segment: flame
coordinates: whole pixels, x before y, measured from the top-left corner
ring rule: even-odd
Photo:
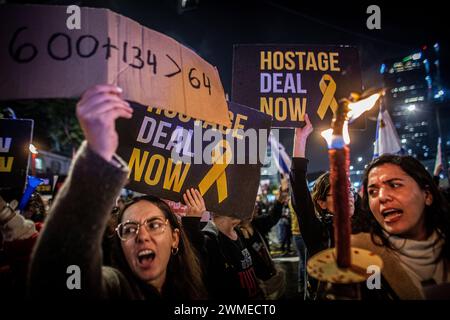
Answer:
[[[348,113],[348,121],[344,121],[343,132],[343,138],[346,145],[350,144],[350,138],[348,128],[348,124],[353,122],[365,112],[369,110],[376,104],[377,100],[381,97],[381,93],[376,93],[362,100],[355,102],[351,103],[350,102],[348,106],[350,110]],[[328,129],[321,132],[321,136],[325,139],[329,148],[331,148],[333,137],[332,133],[333,129]]]
[[[332,135],[333,130],[331,128],[321,132],[321,136],[325,139],[329,148],[331,148],[333,137],[333,133]],[[343,131],[343,136],[345,144],[348,145],[350,142],[350,138],[348,128],[348,121],[346,121],[344,122]]]
[[[38,154],[38,151],[36,147],[32,144],[30,144],[29,147],[29,151],[34,154]]]
[[[381,93],[376,93],[362,100],[356,101],[358,102],[353,102],[349,103],[348,108],[349,106],[348,118],[350,123],[351,123],[361,116],[363,113],[369,110],[374,106],[381,95]]]

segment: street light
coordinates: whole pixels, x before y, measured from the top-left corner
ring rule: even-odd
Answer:
[[[32,157],[31,166],[32,176],[35,176],[36,170],[36,160],[38,153],[38,151],[36,147],[32,144],[29,145],[29,150],[31,153],[31,159]]]
[[[38,154],[38,151],[36,147],[32,144],[30,144],[29,147],[29,151],[33,154]]]

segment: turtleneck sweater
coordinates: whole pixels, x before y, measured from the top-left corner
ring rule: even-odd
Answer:
[[[448,281],[448,277],[446,276],[444,259],[441,256],[442,249],[444,244],[444,239],[440,237],[436,231],[427,239],[422,241],[413,240],[391,235],[389,237],[389,241],[395,249],[394,252],[398,257],[403,267],[414,283],[420,290],[423,296],[423,292],[422,281],[433,280],[439,285]]]

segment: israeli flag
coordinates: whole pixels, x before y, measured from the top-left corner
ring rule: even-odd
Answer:
[[[289,175],[290,170],[291,166],[291,160],[289,156],[286,152],[284,147],[275,136],[271,133],[269,137],[272,155],[279,172],[288,177]]]
[[[435,162],[434,172],[436,172],[438,167],[443,165],[442,158],[442,152],[441,141],[441,137],[438,138],[437,150]]]

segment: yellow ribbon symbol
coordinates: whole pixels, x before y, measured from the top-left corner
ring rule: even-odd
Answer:
[[[319,83],[320,89],[323,95],[322,99],[318,108],[317,113],[322,121],[327,111],[329,106],[330,106],[334,114],[336,112],[338,105],[334,95],[336,91],[336,83],[330,75],[326,74],[325,73]],[[328,84],[325,82],[328,81]]]
[[[200,183],[198,187],[200,192],[202,196],[209,190],[212,185],[216,182],[217,186],[218,196],[218,203],[220,203],[228,197],[227,186],[227,182],[225,169],[230,163],[232,159],[232,154],[230,145],[228,141],[223,140],[214,147],[212,154],[212,158],[213,166],[208,172],[205,176]],[[219,148],[223,148],[224,150],[222,153]]]

